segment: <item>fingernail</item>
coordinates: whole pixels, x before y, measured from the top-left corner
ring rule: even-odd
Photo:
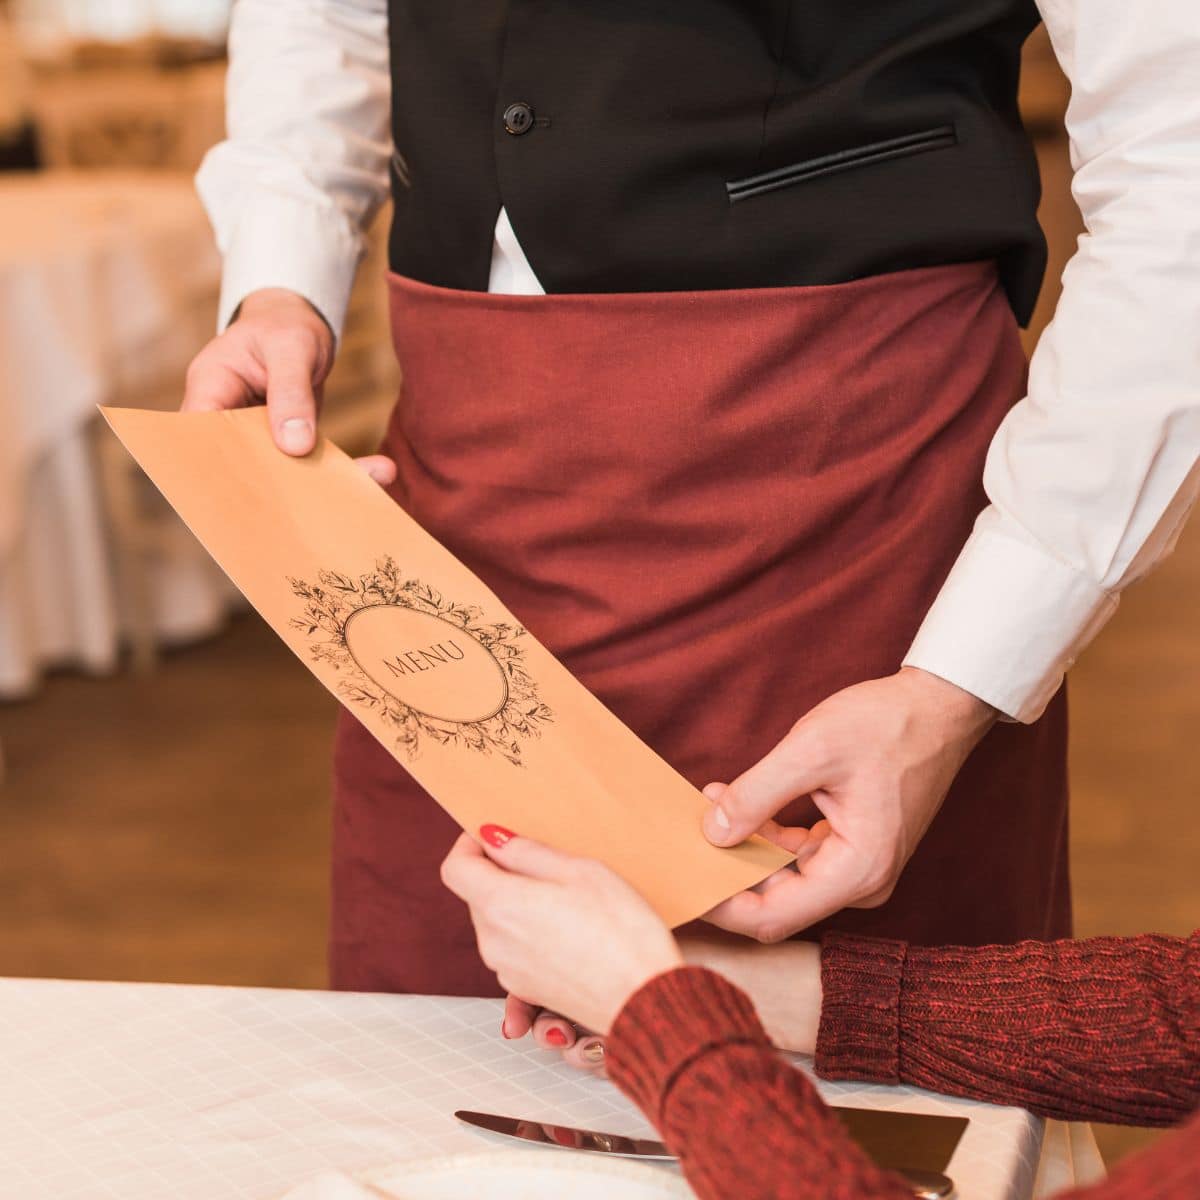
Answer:
[[[717,804],[711,810],[713,822],[718,828],[724,832],[729,832],[731,829],[731,824],[727,815],[721,805]]]
[[[501,1032],[503,1037],[507,1040],[512,1040],[510,1035],[507,1030],[506,1021],[502,1021],[501,1028]]]
[[[286,452],[299,454],[306,453],[311,446],[313,429],[312,424],[309,420],[302,418],[289,418],[282,423],[279,432],[280,445]]]
[[[516,835],[506,828],[493,824],[484,824],[479,831],[482,839],[492,847],[501,848],[513,839]]]
[[[603,1061],[605,1057],[605,1047],[604,1042],[598,1039],[582,1047],[581,1057],[590,1064],[595,1065]]]
[[[567,1038],[565,1033],[559,1027],[551,1027],[545,1034],[546,1040],[552,1045],[562,1047],[567,1044]]]

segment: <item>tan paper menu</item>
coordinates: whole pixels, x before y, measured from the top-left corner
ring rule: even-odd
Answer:
[[[467,831],[493,822],[571,852],[601,859],[630,881],[672,927],[691,919],[790,861],[790,855],[760,838],[728,851],[710,846],[699,829],[706,800],[583,687],[517,620],[476,576],[387,497],[346,455],[326,441],[304,460],[287,457],[271,443],[265,408],[222,413],[185,414],[117,409],[102,410],[118,437],[207,549],[285,643]]]

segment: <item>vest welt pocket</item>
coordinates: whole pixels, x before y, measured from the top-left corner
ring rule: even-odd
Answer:
[[[955,145],[957,141],[955,128],[951,123],[933,128],[834,152],[726,183],[727,194],[731,203],[824,176],[868,165]]]

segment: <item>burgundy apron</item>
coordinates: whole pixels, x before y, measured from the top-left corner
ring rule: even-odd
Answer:
[[[442,289],[391,277],[393,337],[405,380],[383,447],[400,466],[393,498],[477,573],[589,689],[696,786],[730,780],[770,750],[800,716],[840,688],[895,671],[986,500],[980,484],[986,450],[999,423],[1024,390],[1025,362],[1011,312],[990,263],[912,270],[833,286],[727,291],[514,297]],[[1060,692],[1040,722],[996,725],[970,757],[887,905],[841,913],[826,926],[931,943],[984,943],[1069,934],[1064,697]],[[349,714],[341,713],[336,748],[331,977],[336,988],[488,995],[499,986],[478,958],[466,908],[439,883],[438,867],[457,832],[454,823]],[[784,817],[809,823],[813,810],[804,800]]]

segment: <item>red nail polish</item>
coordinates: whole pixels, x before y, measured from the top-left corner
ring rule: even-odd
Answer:
[[[495,824],[485,824],[480,827],[480,836],[486,843],[496,848],[500,848],[504,846],[516,836],[512,831]]]
[[[545,1034],[546,1040],[552,1045],[559,1047],[564,1047],[567,1043],[567,1038],[565,1033],[558,1027],[552,1027]]]

